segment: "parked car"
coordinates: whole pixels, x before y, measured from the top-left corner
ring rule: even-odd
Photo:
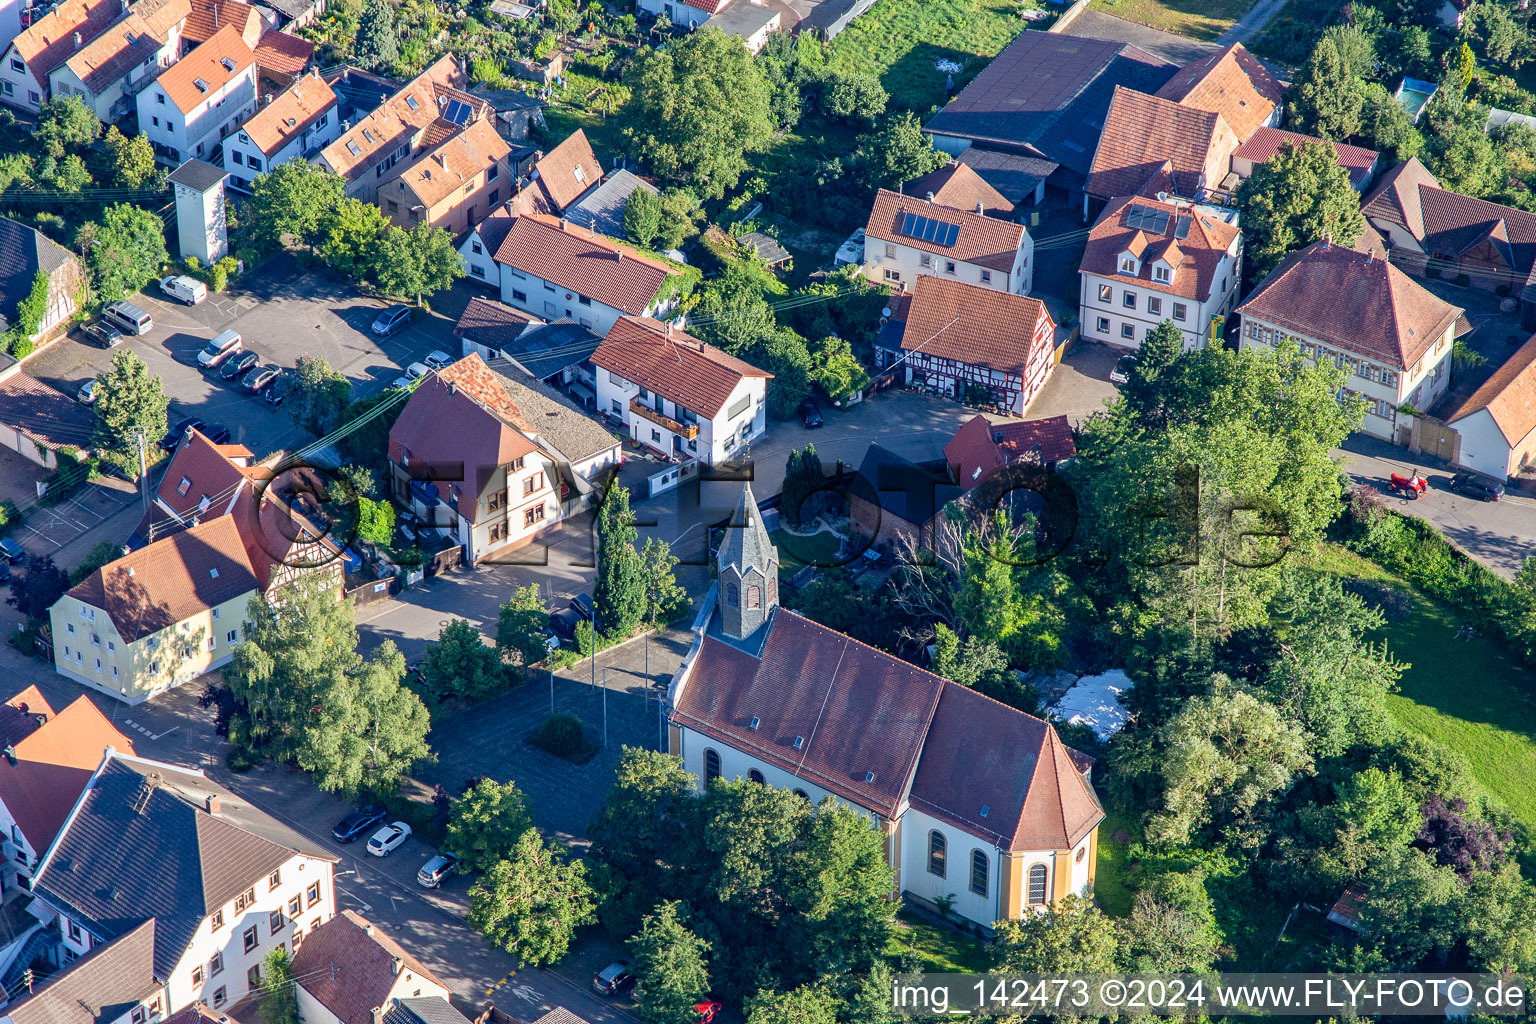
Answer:
[[[800,403],[798,412],[806,428],[820,428],[823,424],[823,420],[818,403],[814,399],[808,398]]]
[[[207,300],[207,289],[204,283],[186,275],[177,275],[163,278],[159,284],[161,292],[173,300],[189,305],[197,305]]]
[[[590,594],[581,593],[570,599],[569,606],[588,621],[595,621],[595,605]]]
[[[133,304],[125,301],[120,301],[111,304],[102,311],[102,317],[126,333],[135,336],[143,335],[153,328],[153,320],[148,312]]]
[[[20,564],[26,557],[26,552],[13,538],[0,538],[0,554],[8,564]]]
[[[369,805],[351,812],[335,825],[332,832],[333,838],[339,843],[349,843],[354,841],[367,831],[382,822],[385,817],[385,809],[377,805]]]
[[[391,336],[409,324],[413,318],[413,312],[410,306],[403,304],[395,304],[382,311],[371,325],[371,330],[374,335],[386,338]]]
[[[114,348],[122,344],[125,339],[123,332],[112,324],[104,320],[99,320],[85,326],[82,330],[86,337],[99,346],[109,349]]]
[[[278,367],[268,365],[250,369],[241,382],[242,389],[251,394],[259,394],[271,388],[277,378],[281,375],[282,370]]]
[[[1119,358],[1110,374],[1109,379],[1112,383],[1119,385],[1127,383],[1131,372],[1137,362],[1137,356],[1133,354],[1126,354]]]
[[[212,368],[233,354],[238,353],[242,347],[242,338],[238,332],[231,330],[225,330],[210,340],[198,354],[197,361],[204,368]]]
[[[174,452],[188,432],[193,429],[199,429],[205,426],[204,421],[196,417],[185,417],[172,426],[159,442],[159,447],[168,452]]]
[[[392,383],[392,387],[402,389],[408,389],[429,372],[429,368],[425,364],[418,362],[412,362],[406,368],[403,374]]]
[[[396,821],[379,828],[370,839],[367,845],[367,852],[372,856],[383,857],[401,846],[412,834],[411,826],[403,821]]]
[[[1503,497],[1505,489],[1502,483],[1472,473],[1457,473],[1451,479],[1450,488],[1453,492],[1480,500],[1491,502],[1498,501]]]
[[[634,986],[636,979],[628,959],[613,962],[594,975],[592,981],[593,990],[605,996],[612,996],[620,994]]]
[[[215,424],[203,427],[202,432],[212,444],[221,445],[230,443],[232,436],[230,429],[224,426]]]
[[[706,1000],[695,1004],[694,1009],[698,1015],[695,1024],[712,1024],[722,1007],[720,1002]]]
[[[97,393],[98,378],[93,378],[83,383],[77,393],[77,400],[87,406],[93,405],[97,399]]]
[[[560,639],[566,642],[573,642],[575,638],[577,625],[584,620],[578,612],[571,608],[564,608],[551,613],[548,622],[548,629]]]
[[[264,390],[263,397],[266,402],[275,407],[281,406],[291,386],[291,377],[287,374],[281,371]]]
[[[254,351],[244,350],[224,360],[219,369],[219,375],[224,381],[233,382],[238,380],[259,363],[260,358]]]
[[[431,859],[419,869],[417,877],[418,884],[426,888],[437,888],[449,877],[459,870],[459,858],[451,853],[441,853]]]
[[[440,350],[434,350],[425,357],[424,362],[430,368],[436,370],[441,370],[454,362],[454,358],[447,352]]]

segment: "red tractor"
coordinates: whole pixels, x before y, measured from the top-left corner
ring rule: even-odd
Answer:
[[[1393,472],[1390,477],[1390,489],[1392,493],[1410,500],[1417,500],[1428,488],[1427,480],[1416,472],[1410,476],[1406,476]]]

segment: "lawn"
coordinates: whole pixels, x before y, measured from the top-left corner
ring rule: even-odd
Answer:
[[[1117,811],[1106,808],[1106,817],[1099,827],[1098,852],[1094,883],[1094,894],[1103,910],[1109,915],[1118,917],[1127,915],[1132,908],[1133,892],[1128,876],[1131,840],[1117,841],[1112,837],[1121,832],[1133,837],[1137,831],[1136,825],[1125,818]]]
[[[976,937],[939,925],[905,909],[898,915],[897,931],[888,944],[887,955],[893,962],[910,950],[923,959],[920,970],[929,973],[985,973],[992,965],[984,943]]]
[[[840,564],[837,556],[842,542],[833,534],[825,531],[809,536],[788,536],[781,530],[774,530],[770,535],[781,554],[781,564],[792,573],[798,566],[811,565],[822,567]]]
[[[946,72],[935,69],[935,62],[943,57],[961,64],[962,71],[954,76],[954,93],[980,69],[1030,24],[1020,14],[1035,5],[1011,0],[882,0],[855,20],[830,45],[830,63],[841,70],[866,72],[880,77],[894,104],[922,114],[950,98]],[[1046,27],[1048,20],[1032,23],[1037,29]]]
[[[556,144],[578,128],[584,129],[597,157],[605,167],[611,166],[613,157],[626,151],[619,133],[619,117],[612,115],[606,117],[570,106],[557,101],[545,109],[544,114],[550,147]]]
[[[1253,6],[1253,0],[1094,0],[1090,7],[1103,10],[1119,18],[1197,40],[1212,41],[1228,29]]]
[[[1296,69],[1306,60],[1315,44],[1327,27],[1338,21],[1344,6],[1343,0],[1288,0],[1260,34],[1246,45],[1260,57]]]

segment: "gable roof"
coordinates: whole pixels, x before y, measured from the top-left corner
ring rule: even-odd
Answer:
[[[298,75],[309,63],[313,55],[315,44],[300,37],[278,30],[268,30],[261,37],[254,50],[254,59],[260,70],[283,75]]]
[[[673,270],[664,264],[641,255],[633,248],[543,215],[534,214],[515,217],[494,257],[498,261],[579,293],[630,315],[640,316],[650,307]]]
[[[440,996],[427,997],[399,998],[383,1017],[384,1024],[472,1024],[469,1020],[446,999]]]
[[[1094,197],[1105,199],[1138,193],[1165,164],[1170,164],[1177,189],[1182,192],[1216,183],[1202,180],[1212,146],[1216,143],[1222,118],[1218,113],[1188,107],[1172,101],[1116,87],[1084,190]]]
[[[1419,186],[1440,187],[1439,182],[1415,156],[1384,174],[1373,194],[1362,203],[1362,213],[1368,218],[1403,225],[1414,238],[1424,240],[1426,232],[1419,192]]]
[[[93,427],[93,418],[88,407],[22,371],[14,373],[0,381],[0,421],[45,447],[88,445]]]
[[[1229,249],[1240,234],[1238,227],[1200,206],[1128,195],[1111,201],[1091,228],[1079,271],[1131,283],[1162,293],[1202,301],[1210,297],[1218,284],[1217,273]],[[1128,250],[1135,253],[1141,265],[1135,276],[1121,271],[1118,257]],[[1173,272],[1171,281],[1156,281],[1152,267],[1159,259],[1170,264]],[[1155,219],[1148,219],[1148,210],[1157,215]],[[1160,222],[1164,230],[1154,230]]]
[[[298,79],[239,127],[254,145],[269,158],[293,140],[300,137],[317,119],[337,106],[337,95],[316,71]]]
[[[1037,353],[1037,334],[1044,329],[1048,337],[1038,344],[1052,345],[1049,335],[1055,325],[1041,300],[931,275],[920,275],[915,283],[902,340],[902,349],[1021,375]]]
[[[370,168],[383,156],[404,144],[411,145],[437,120],[450,101],[457,100],[468,105],[470,119],[484,118],[490,109],[484,100],[463,91],[466,81],[453,55],[445,55],[397,91],[321,151],[320,159],[335,172],[350,179]]]
[[[1192,108],[1220,114],[1232,128],[1240,140],[1246,140],[1269,118],[1282,99],[1284,88],[1241,43],[1235,43],[1181,69],[1156,92],[1157,96]]]
[[[658,189],[629,170],[621,168],[607,175],[599,186],[583,196],[565,210],[566,216],[594,231],[617,238],[623,237],[623,211],[630,197],[637,191],[645,191],[657,195]]]
[[[47,714],[47,721],[23,739],[8,744],[7,756],[0,758],[0,800],[33,850],[40,853],[49,847],[108,748],[130,754],[134,752],[132,741],[113,726],[88,698],[81,696],[56,715]]]
[[[1032,420],[1016,420],[994,423],[980,413],[961,426],[942,451],[961,489],[970,490],[1006,465],[1020,460],[1036,450],[1042,463],[1049,464],[1075,456],[1076,451],[1070,423],[1065,415]]]
[[[1041,158],[996,150],[983,145],[971,145],[957,157],[957,161],[973,169],[987,184],[1010,202],[1018,204],[1031,197],[1039,187],[1059,166],[1054,162]]]
[[[748,376],[772,379],[772,375],[666,324],[652,319],[626,316],[618,319],[591,358],[593,364],[643,386],[692,411],[712,419],[718,415],[742,380]]]
[[[121,0],[64,0],[60,4],[17,35],[12,42],[15,51],[27,65],[28,70],[40,84],[46,84],[49,75],[83,45],[105,31],[122,12]],[[74,43],[77,32],[82,44]]]
[[[454,336],[489,348],[498,349],[513,342],[532,325],[542,323],[537,317],[502,303],[474,295],[453,327]]]
[[[1526,342],[1481,386],[1446,419],[1452,423],[1485,408],[1509,444],[1514,447],[1536,429],[1536,335]]]
[[[195,46],[207,41],[222,28],[231,25],[237,27],[246,45],[254,48],[260,41],[265,26],[257,9],[242,0],[191,0],[190,12],[182,31],[182,38],[184,42]]]
[[[1246,159],[1257,165],[1267,162],[1277,156],[1285,144],[1300,148],[1308,144],[1323,141],[1315,137],[1264,126],[1259,128],[1233,152],[1233,159]],[[1380,157],[1376,151],[1331,140],[1337,161],[1348,172],[1351,184],[1358,190],[1363,187]]]
[[[149,58],[165,45],[173,29],[190,16],[191,10],[190,0],[136,0],[124,18],[109,27],[63,63],[93,94],[103,92],[131,69]]]
[[[602,179],[602,168],[583,130],[578,128],[536,162],[530,172],[547,201],[552,213],[559,213],[597,185]]]
[[[962,162],[952,162],[943,167],[906,183],[902,188],[903,193],[919,198],[931,197],[932,202],[957,209],[980,212],[993,217],[1006,217],[1014,212],[1014,205],[987,182],[973,168]]]
[[[539,380],[546,380],[566,369],[586,362],[603,340],[589,329],[574,321],[564,318],[560,318],[547,324],[536,323],[515,340],[500,346],[501,358],[516,366],[521,372]]]
[[[11,746],[36,732],[48,720],[57,714],[34,683],[15,694],[0,705],[0,744]]]
[[[240,77],[254,62],[254,54],[236,25],[230,24],[220,29],[211,37],[161,74],[156,82],[183,114],[190,113],[228,83]]]
[[[150,523],[165,528],[163,512],[168,509],[174,516],[189,520],[195,517],[206,520],[230,514],[239,504],[256,474],[250,465],[251,453],[240,445],[215,445],[199,430],[194,429],[178,445],[155,492],[156,505],[163,507],[150,513]],[[147,530],[142,535],[147,540],[158,539],[166,530],[156,529],[152,538]]]
[[[18,992],[16,999],[5,1008],[5,1016],[15,1024],[109,1024],[124,1016],[159,989],[164,976],[157,973],[154,960],[156,923],[152,918],[144,920],[86,954],[46,980],[32,993]]]
[[[1025,226],[978,214],[971,210],[958,210],[919,198],[881,189],[877,194],[866,228],[867,235],[882,241],[892,242],[1006,273],[1012,271],[1018,250],[1026,235]],[[953,245],[947,246],[902,232],[908,216],[919,217],[955,228]]]
[[[926,131],[990,142],[1048,158],[1080,175],[1086,174],[1115,88],[1122,86],[1148,92],[1161,87],[1178,68],[1136,46],[1114,41],[1027,30],[1020,33],[964,90],[925,125]]]
[[[422,205],[430,209],[461,192],[464,186],[506,158],[511,151],[510,145],[497,133],[490,119],[480,119],[452,135],[429,152],[424,153],[399,174],[400,183],[413,194]]]
[[[1290,331],[1318,339],[1405,371],[1413,366],[1464,312],[1439,299],[1384,259],[1321,240],[1287,257],[1236,310],[1241,314],[1255,316]]]
[[[495,359],[487,364],[475,353],[439,371],[441,378],[484,405],[538,446],[554,448],[569,461],[579,462],[614,447],[618,442],[614,435],[559,393],[520,371],[507,359]]]
[[[875,442],[871,442],[859,467],[859,476],[873,488],[873,495],[866,491],[860,496],[874,499],[883,514],[896,517],[919,528],[927,523],[952,499],[959,496],[960,490],[943,474],[928,464],[917,464]]]
[[[396,964],[441,989],[447,987],[414,957],[380,928],[351,910],[344,911],[310,931],[293,956],[293,973],[305,990],[345,1024],[372,1024],[372,1009],[386,1006],[397,979]]]

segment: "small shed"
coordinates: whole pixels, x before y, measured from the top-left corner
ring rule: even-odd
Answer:
[[[1326,916],[1329,921],[1349,931],[1357,933],[1361,931],[1361,917],[1365,899],[1365,891],[1359,883],[1351,883],[1334,903]]]
[[[741,234],[737,239],[740,244],[751,247],[759,258],[761,258],[770,269],[777,269],[789,262],[791,255],[778,240],[761,232],[754,231]]]
[[[1123,670],[1114,669],[1099,675],[1081,677],[1049,710],[1050,715],[1069,724],[1089,726],[1100,740],[1107,739],[1122,728],[1129,718],[1118,697],[1134,688],[1134,683]]]

